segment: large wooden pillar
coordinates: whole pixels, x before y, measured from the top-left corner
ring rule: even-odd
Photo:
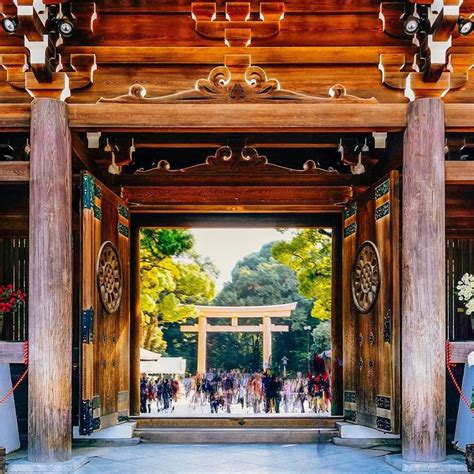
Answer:
[[[140,298],[140,229],[133,225],[131,235],[131,263],[130,267],[131,277],[131,299],[130,344],[130,415],[135,416],[140,415],[140,358],[141,336],[141,321]]]
[[[198,318],[198,347],[197,368],[197,372],[202,374],[206,372],[207,349],[207,318],[203,315]]]
[[[71,204],[72,193],[71,158],[71,143],[66,104],[55,99],[35,99],[31,106],[31,138],[29,232],[29,393],[28,416],[29,430],[28,460],[32,462],[56,462],[69,460],[71,456],[72,366],[72,227]]]
[[[408,125],[404,136],[402,236],[402,452],[403,460],[418,462],[439,462],[444,460],[446,455],[445,422],[445,172],[445,144],[444,105],[440,99],[418,99],[408,105]]]

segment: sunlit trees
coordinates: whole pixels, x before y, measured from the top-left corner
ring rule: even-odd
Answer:
[[[312,302],[299,294],[296,274],[291,268],[275,260],[272,256],[272,247],[275,243],[268,243],[262,247],[260,251],[250,254],[238,262],[232,271],[232,280],[227,282],[212,304],[219,305],[252,306],[257,305],[269,305],[293,302],[298,302],[297,308],[293,313],[291,319],[282,319],[281,324],[290,324],[290,333],[274,334],[273,351],[273,359],[274,365],[278,366],[282,357],[286,356],[289,360],[288,365],[289,370],[305,369],[306,365],[306,343],[307,333],[302,329],[305,325],[312,323],[310,314]],[[208,346],[209,364],[212,366],[230,368],[238,367],[256,370],[261,368],[261,334],[213,334],[208,339]]]
[[[297,232],[292,241],[279,241],[272,247],[272,255],[278,261],[294,270],[297,276],[299,292],[305,297],[314,301],[311,313],[313,317],[323,320],[331,319],[331,265],[332,241],[330,232],[319,229],[305,229]]]
[[[141,255],[140,274],[141,278],[140,301],[142,316],[143,339],[141,344],[144,348],[158,352],[162,352],[166,349],[161,324],[179,322],[198,315],[193,304],[207,304],[212,300],[215,294],[214,269],[211,263],[203,259],[193,251],[194,241],[192,234],[186,230],[176,229],[146,229],[141,232]]]

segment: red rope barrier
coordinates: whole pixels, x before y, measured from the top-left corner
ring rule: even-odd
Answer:
[[[25,378],[28,372],[28,367],[27,367],[24,372],[13,387],[10,389],[4,397],[0,399],[0,405],[2,405],[9,397],[13,395],[14,392],[23,381]],[[28,365],[29,352],[28,346],[28,342],[26,340],[23,345],[23,350],[24,362],[22,362],[26,365]]]
[[[457,364],[451,361],[451,347],[449,341],[446,341],[446,364],[448,372],[455,387],[458,392],[461,399],[469,410],[474,416],[474,408],[471,408],[471,404],[468,400],[464,394],[455,377],[451,369]]]

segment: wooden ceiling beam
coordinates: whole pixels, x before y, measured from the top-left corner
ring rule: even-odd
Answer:
[[[197,172],[170,172],[159,175],[147,175],[146,173],[129,175],[124,174],[112,176],[112,186],[135,187],[180,186],[232,186],[236,185],[255,186],[262,185],[285,186],[330,187],[359,186],[366,183],[366,179],[360,175],[329,173],[313,174],[290,170],[285,174],[280,174],[268,172],[264,173],[256,169],[247,173],[228,173],[221,171],[210,173],[205,171]]]
[[[366,104],[356,103],[322,104],[240,104],[236,107],[232,104],[153,104],[149,105],[111,104],[102,103],[92,105],[74,104],[68,105],[70,127],[80,130],[89,130],[93,129],[102,131],[144,129],[163,132],[169,131],[198,132],[206,131],[219,132],[262,132],[301,131],[316,132],[341,130],[345,132],[385,131],[398,131],[406,126],[406,104]]]
[[[474,161],[446,161],[445,167],[446,179],[446,185],[474,186]]]
[[[339,209],[334,208],[333,212],[319,213],[264,213],[182,213],[178,214],[168,213],[156,213],[152,214],[140,213],[135,213],[132,207],[132,218],[131,222],[133,227],[168,228],[249,228],[253,227],[264,228],[333,228],[341,224],[341,214]]]
[[[138,1],[134,0],[98,0],[97,3],[98,12],[102,14],[133,13],[190,13],[190,0],[161,0],[158,2],[155,0],[142,0]],[[360,14],[369,13],[376,13],[378,10],[378,6],[375,2],[360,0],[342,0],[335,3],[330,0],[322,0],[315,2],[312,0],[285,0],[285,13],[328,13],[347,12]],[[259,2],[251,2],[251,11],[255,13],[259,11]],[[226,1],[222,0],[214,2],[220,7],[224,7]]]
[[[29,182],[30,174],[30,166],[29,162],[25,161],[2,161],[0,164],[0,183],[16,183]]]
[[[163,47],[149,46],[80,46],[68,45],[67,54],[94,54],[98,64],[159,64],[179,64],[186,65],[207,64],[212,65],[221,64],[225,55],[230,51],[227,46],[189,47],[169,46]],[[330,46],[312,47],[287,47],[283,46],[276,48],[256,46],[251,48],[252,62],[259,65],[278,64],[292,65],[309,64],[324,64],[333,65],[336,57],[338,64],[379,64],[381,54],[407,54],[407,46],[368,46],[361,47],[349,46],[343,48]],[[233,54],[249,54],[249,48],[236,47],[231,49]]]
[[[243,212],[247,210],[277,211],[282,212],[293,211],[297,212],[328,211],[336,212],[355,195],[351,186],[329,187],[259,186],[234,186],[230,187],[222,186],[158,186],[156,187],[122,187],[122,197],[130,204],[134,212],[151,212],[159,210],[164,210],[188,212],[219,211]]]

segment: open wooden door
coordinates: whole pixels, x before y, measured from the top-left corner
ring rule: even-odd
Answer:
[[[348,206],[344,215],[343,270],[343,313],[344,355],[343,367],[344,389],[344,413],[346,420],[391,433],[400,433],[400,272],[399,259],[400,237],[399,208],[399,173],[393,170],[389,175],[371,187]]]
[[[125,202],[87,172],[82,174],[81,232],[82,266],[81,300],[82,304],[81,327],[81,389],[79,425],[81,434],[89,434],[93,431],[116,424],[129,415],[129,322],[130,316],[129,287],[129,211]]]

